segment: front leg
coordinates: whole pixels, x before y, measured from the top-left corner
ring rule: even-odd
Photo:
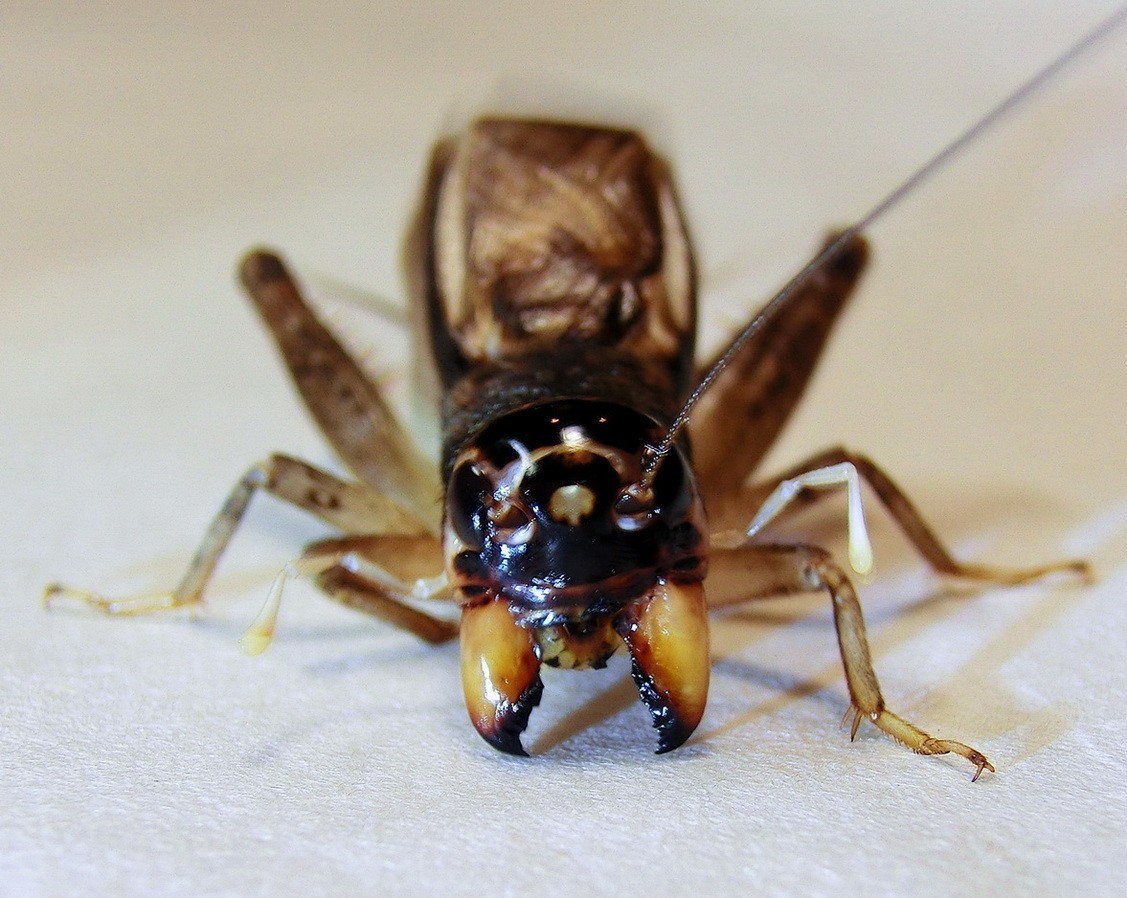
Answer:
[[[645,595],[626,606],[616,617],[614,623],[631,656],[633,678],[658,734],[658,754],[676,749],[691,736],[702,718],[708,694],[711,661],[707,606],[702,583],[695,579],[680,582],[663,578]]]
[[[515,621],[504,598],[490,595],[475,604],[468,604],[463,608],[461,624],[461,671],[466,707],[473,725],[487,742],[502,752],[522,756],[527,754],[519,739],[527,726],[531,713],[540,701],[543,685],[539,675],[540,661],[535,638],[531,630],[519,626]]]
[[[713,553],[709,580],[710,602],[714,607],[768,596],[825,590],[832,600],[835,625],[853,714],[851,740],[855,735],[862,719],[867,719],[894,739],[919,754],[932,755],[952,753],[962,756],[975,766],[974,781],[986,770],[994,771],[994,767],[982,753],[960,742],[935,738],[886,708],[872,663],[860,602],[848,577],[825,550],[812,546],[748,545]]]

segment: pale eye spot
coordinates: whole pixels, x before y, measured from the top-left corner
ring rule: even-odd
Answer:
[[[591,514],[595,506],[595,495],[591,489],[580,484],[572,484],[557,488],[550,497],[548,509],[549,513],[554,520],[567,522],[570,526],[577,526],[583,518]]]
[[[568,425],[560,429],[560,438],[565,445],[572,447],[577,447],[581,446],[587,442],[587,437],[582,427],[577,425]]]

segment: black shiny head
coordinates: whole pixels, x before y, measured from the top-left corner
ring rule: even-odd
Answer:
[[[642,486],[644,452],[664,434],[660,424],[629,407],[599,400],[550,400],[505,415],[488,424],[456,459],[448,486],[446,508],[446,545],[451,576],[467,598],[486,591],[506,596],[522,623],[538,627],[615,611],[671,570],[687,572],[701,564],[703,519],[691,471],[678,450],[669,454],[649,486]]]

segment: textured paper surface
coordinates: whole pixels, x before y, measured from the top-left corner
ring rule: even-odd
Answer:
[[[827,602],[813,598],[760,604],[716,622],[711,703],[696,738],[672,756],[652,756],[652,732],[621,663],[602,673],[551,676],[528,740],[539,757],[515,760],[489,750],[464,719],[455,647],[434,650],[293,586],[273,648],[258,660],[240,656],[237,641],[280,566],[322,529],[268,499],[254,506],[197,621],[175,616],[123,621],[39,608],[39,591],[52,579],[124,593],[172,585],[229,487],[247,465],[276,449],[332,465],[232,277],[235,258],[256,241],[281,247],[305,279],[350,284],[398,303],[397,251],[434,134],[492,97],[541,98],[543,108],[643,124],[674,162],[700,256],[704,342],[712,346],[800,264],[828,226],[852,220],[929,154],[1106,12],[1107,3],[1044,7],[904,4],[750,12],[742,5],[475,4],[264,5],[157,12],[145,4],[13,9],[1,14],[0,495],[0,895],[905,893],[1121,894],[1126,888],[1125,634],[1127,626],[1127,487],[1124,338],[1127,328],[1127,45],[1122,34],[1086,59],[873,230],[876,263],[829,350],[808,399],[769,462],[776,467],[838,442],[866,451],[897,476],[960,556],[1016,564],[1080,554],[1094,559],[1100,582],[979,590],[938,582],[873,509],[877,570],[862,590],[878,673],[890,706],[935,733],[975,744],[999,767],[973,786],[966,763],[916,757],[865,727],[853,745],[839,724],[847,705]],[[320,291],[324,309],[401,401],[408,394],[408,340],[398,325],[353,308],[340,287]],[[840,551],[840,504],[826,518],[776,531],[787,539],[812,531]]]

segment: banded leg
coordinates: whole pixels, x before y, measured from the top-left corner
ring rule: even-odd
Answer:
[[[393,502],[363,484],[344,481],[295,458],[277,454],[250,468],[234,487],[208,529],[202,542],[177,588],[169,593],[128,598],[113,598],[56,584],[46,587],[44,598],[48,604],[59,598],[78,600],[106,614],[121,615],[141,614],[200,603],[207,583],[255,494],[262,489],[348,533],[391,534],[404,536],[425,534],[427,530],[420,522]],[[434,569],[441,569],[441,557]]]
[[[359,478],[413,513],[437,533],[439,522],[441,489],[434,466],[423,459],[378,390],[355,361],[307,305],[293,279],[277,255],[257,249],[247,254],[240,266],[240,279],[275,341],[305,404],[336,452]]]
[[[976,767],[974,781],[986,770],[994,771],[994,767],[982,753],[960,742],[935,738],[886,708],[872,663],[860,602],[850,580],[825,550],[811,546],[748,545],[715,553],[709,578],[710,604],[716,606],[729,605],[755,598],[809,591],[825,590],[832,600],[835,626],[853,714],[851,741],[855,736],[862,719],[868,719],[881,730],[916,753],[927,755],[953,753],[965,758]]]
[[[390,536],[348,536],[320,541],[309,546],[297,560],[289,564],[276,579],[264,607],[243,637],[243,648],[251,654],[259,654],[266,649],[272,639],[285,583],[294,576],[308,577],[330,598],[348,607],[367,613],[433,644],[441,644],[458,636],[458,623],[434,617],[412,606],[410,601],[450,599],[438,542],[428,534]]]
[[[834,447],[799,464],[770,481],[754,484],[741,493],[739,502],[745,510],[767,507],[771,517],[777,517],[786,510],[775,506],[771,498],[788,493],[785,504],[792,509],[807,507],[827,495],[810,487],[824,485],[810,482],[813,473],[848,465],[870,486],[909,541],[938,574],[1007,585],[1023,584],[1054,573],[1072,573],[1086,581],[1091,575],[1089,563],[1082,560],[1069,560],[1024,568],[1014,568],[959,562],[952,556],[898,485],[870,459],[841,447]],[[757,530],[765,523],[758,514],[753,524]],[[731,521],[734,506],[728,506],[725,517]]]

